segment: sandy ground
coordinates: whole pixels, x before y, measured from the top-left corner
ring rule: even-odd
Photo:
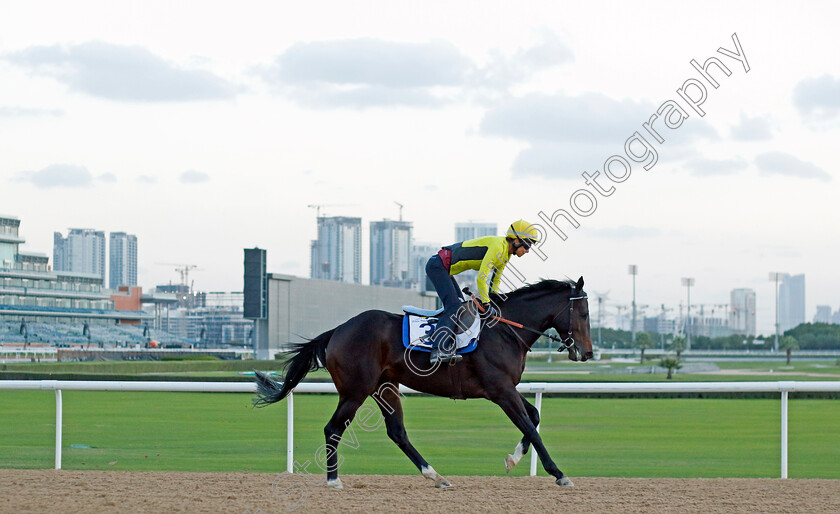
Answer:
[[[720,479],[651,479],[575,478],[575,487],[559,487],[548,477],[447,477],[455,486],[446,490],[434,489],[431,482],[419,476],[343,476],[344,490],[327,489],[322,476],[222,473],[20,470],[0,470],[0,512],[215,512],[238,513],[301,512],[437,512],[469,513],[482,512],[553,512],[590,513],[613,512],[780,513],[801,512],[805,513],[840,512],[840,480]]]

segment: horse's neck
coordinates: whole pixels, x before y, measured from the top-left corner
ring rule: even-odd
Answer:
[[[550,320],[548,313],[544,312],[539,308],[535,308],[536,300],[520,299],[510,301],[501,307],[503,317],[511,321],[519,323],[525,327],[543,332],[549,328]],[[540,336],[529,331],[517,331],[520,335],[520,339],[530,348]],[[507,305],[508,309],[504,309]]]
[[[528,298],[520,298],[510,301],[510,307],[520,319],[528,321],[533,328],[537,328],[543,330],[547,329],[553,316],[557,311],[557,307],[562,303],[562,299],[558,298],[556,294],[543,294]]]

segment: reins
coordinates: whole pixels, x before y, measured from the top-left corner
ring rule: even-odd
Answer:
[[[567,350],[573,346],[575,342],[571,324],[571,317],[573,312],[574,300],[585,299],[589,297],[584,293],[583,295],[569,298],[570,307],[569,308],[569,326],[567,338],[561,338],[548,333],[524,326],[523,324],[494,315],[489,317],[511,327],[515,327],[547,338],[562,345],[557,351],[560,352]],[[481,313],[485,312],[482,305],[471,291],[465,287],[462,291],[470,296],[477,309]],[[531,347],[526,344],[515,331],[514,333],[521,345],[525,347],[527,351],[531,351]],[[561,311],[552,318],[552,322],[557,325],[556,318],[563,312]]]

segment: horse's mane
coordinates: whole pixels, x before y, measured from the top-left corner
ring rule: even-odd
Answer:
[[[509,300],[536,293],[545,292],[573,291],[577,285],[576,281],[570,280],[561,281],[550,279],[544,279],[539,282],[528,284],[516,290],[503,294],[491,293],[490,298],[493,303],[499,304]]]

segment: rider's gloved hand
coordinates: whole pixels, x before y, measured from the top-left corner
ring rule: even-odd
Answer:
[[[497,316],[497,313],[493,305],[488,302],[481,304],[481,318],[488,318],[493,316]]]

